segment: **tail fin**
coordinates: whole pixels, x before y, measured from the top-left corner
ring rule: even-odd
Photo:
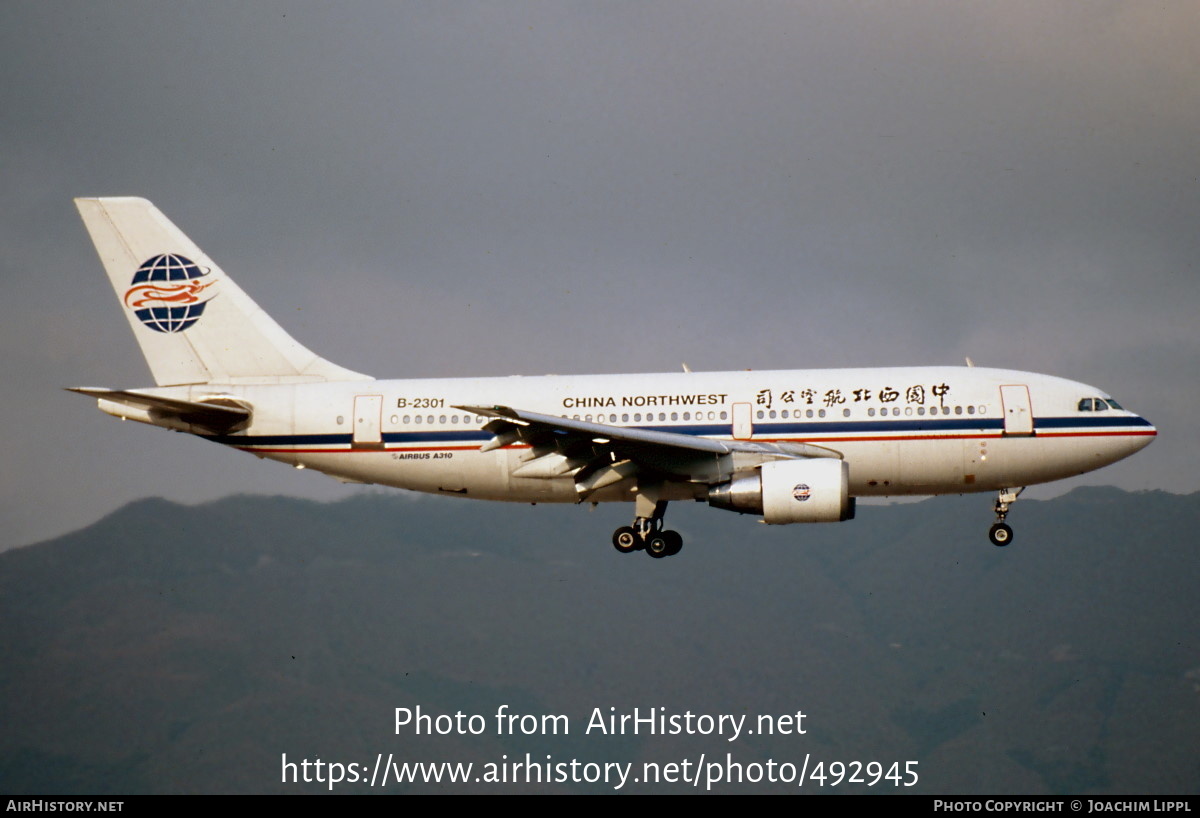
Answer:
[[[139,198],[79,198],[74,200],[158,385],[210,383],[277,383],[372,379],[322,359],[293,339],[149,201]]]

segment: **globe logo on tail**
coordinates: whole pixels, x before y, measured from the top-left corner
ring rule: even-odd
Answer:
[[[174,333],[185,331],[199,319],[215,293],[202,294],[214,284],[215,280],[204,281],[210,270],[199,266],[189,259],[178,254],[168,253],[155,256],[145,261],[134,274],[130,289],[125,293],[124,302],[144,325],[157,332]]]

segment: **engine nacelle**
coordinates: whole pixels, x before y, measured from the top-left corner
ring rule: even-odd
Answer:
[[[849,495],[848,464],[843,460],[828,458],[771,461],[763,464],[755,471],[736,476],[729,482],[712,487],[707,495],[709,504],[716,507],[744,513],[762,514],[765,522],[771,524],[842,521],[854,518],[855,502]]]

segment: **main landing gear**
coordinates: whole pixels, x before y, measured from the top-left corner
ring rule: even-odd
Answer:
[[[1010,507],[1026,488],[1022,487],[1014,491],[1009,489],[1001,489],[998,494],[994,509],[996,516],[996,521],[989,530],[989,538],[994,545],[1000,547],[1007,546],[1013,539],[1013,529],[1004,522]]]
[[[639,550],[645,550],[648,555],[654,558],[661,558],[675,555],[681,550],[683,542],[681,535],[672,530],[656,529],[650,526],[651,521],[646,518],[640,518],[631,526],[625,526],[617,529],[613,535],[613,545],[620,553],[628,553]]]
[[[622,553],[628,553],[639,550],[645,550],[648,555],[657,559],[674,555],[680,552],[683,542],[682,538],[676,531],[663,529],[663,518],[667,504],[666,500],[654,502],[653,511],[647,516],[637,516],[632,525],[619,528],[614,532],[612,540],[615,548]],[[642,496],[638,497],[638,512],[643,510]]]

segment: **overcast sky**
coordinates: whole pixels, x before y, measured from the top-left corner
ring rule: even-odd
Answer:
[[[0,336],[7,428],[0,436],[0,525],[5,545],[32,542],[88,523],[130,499],[155,494],[191,502],[244,491],[335,497],[350,491],[331,480],[104,415],[65,385],[136,387],[153,383],[70,199],[83,195],[140,195],[155,202],[300,341],[336,363],[384,377],[607,372],[699,369],[956,364],[963,361],[1056,374],[1096,385],[1159,425],[1160,438],[1143,454],[1074,482],[1197,491],[1196,432],[1200,231],[1200,5],[1191,2],[791,3],[704,2],[51,3],[0,3],[0,241]]]

